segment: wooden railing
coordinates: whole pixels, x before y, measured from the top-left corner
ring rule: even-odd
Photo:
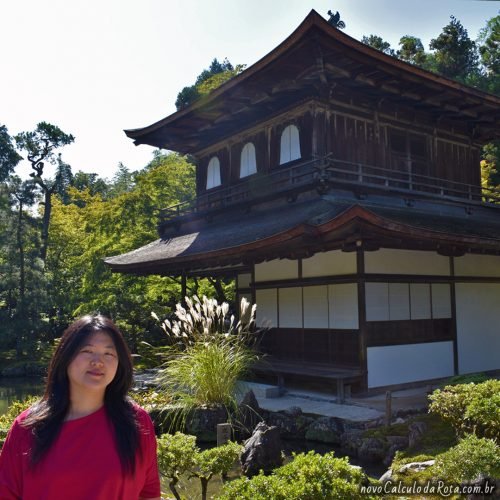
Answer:
[[[500,207],[500,191],[419,174],[418,172],[427,171],[428,165],[424,162],[409,160],[400,165],[406,170],[395,170],[336,159],[331,155],[322,158],[300,163],[287,168],[281,168],[264,175],[257,174],[248,178],[243,182],[224,188],[215,189],[198,197],[161,210],[159,223],[160,227],[193,214],[207,214],[211,212],[244,203],[256,202],[264,198],[279,195],[292,195],[309,187],[315,187],[322,193],[333,187],[343,187],[360,192],[367,191],[380,191],[398,193],[402,196],[412,197],[424,197],[470,204],[486,204]]]

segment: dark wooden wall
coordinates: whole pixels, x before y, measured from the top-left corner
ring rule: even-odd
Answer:
[[[207,164],[212,156],[218,156],[221,166],[222,181],[225,186],[250,180],[246,178],[239,179],[240,155],[243,147],[248,141],[255,145],[258,172],[263,173],[285,167],[279,164],[281,133],[286,126],[293,124],[299,128],[302,159],[285,165],[290,166],[301,161],[306,161],[315,156],[331,153],[333,158],[403,172],[411,170],[413,174],[435,177],[461,183],[480,185],[479,149],[473,146],[462,131],[458,135],[447,127],[440,127],[424,122],[409,123],[401,120],[410,118],[395,112],[387,113],[333,104],[328,106],[311,106],[298,115],[283,116],[264,125],[261,129],[247,135],[239,133],[237,140],[228,137],[228,145],[199,158],[198,194],[205,192]]]
[[[286,328],[272,328],[264,334],[261,344],[261,350],[278,358],[306,362],[326,363],[344,366],[359,367],[359,334],[357,330],[316,329]]]

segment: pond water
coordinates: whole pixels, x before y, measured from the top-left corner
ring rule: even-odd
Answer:
[[[0,415],[4,414],[11,403],[16,400],[22,400],[31,395],[41,395],[44,387],[43,382],[38,378],[0,378]]]

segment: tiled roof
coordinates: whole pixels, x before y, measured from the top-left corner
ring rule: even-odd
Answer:
[[[169,273],[199,269],[213,265],[228,265],[250,260],[262,260],[291,255],[299,248],[314,252],[323,249],[325,241],[340,248],[347,235],[356,233],[362,227],[362,234],[384,245],[384,238],[397,237],[406,240],[409,245],[416,242],[425,242],[427,247],[449,245],[457,246],[466,250],[500,253],[500,210],[486,207],[477,208],[472,214],[467,214],[464,207],[436,206],[429,203],[411,207],[406,207],[402,201],[390,200],[371,202],[328,195],[323,197],[263,208],[246,213],[242,210],[229,212],[205,223],[196,231],[154,241],[146,246],[124,254],[107,258],[105,262],[115,271],[137,273]]]

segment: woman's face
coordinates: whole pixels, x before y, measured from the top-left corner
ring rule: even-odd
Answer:
[[[103,331],[99,331],[90,335],[77,352],[75,356],[69,365],[67,372],[70,384],[70,390],[72,395],[82,391],[94,391],[101,392],[103,397],[106,388],[114,378],[116,374],[118,365],[118,355],[113,341],[110,335]]]

